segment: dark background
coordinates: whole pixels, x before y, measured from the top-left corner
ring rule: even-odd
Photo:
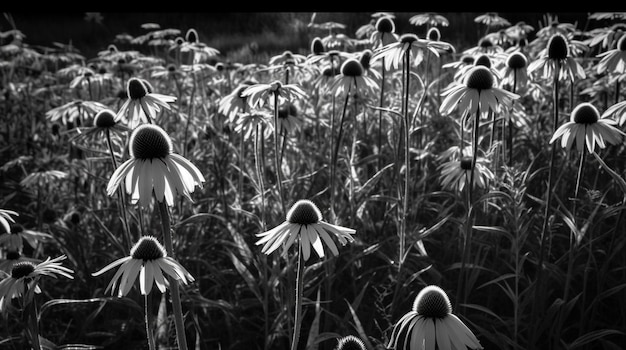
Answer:
[[[45,13],[14,12],[11,15],[17,28],[26,35],[25,43],[33,45],[49,46],[54,42],[74,45],[86,58],[95,57],[98,51],[104,50],[114,39],[117,34],[126,33],[134,37],[148,32],[140,26],[144,23],[158,23],[162,29],[169,28],[180,29],[183,37],[188,29],[193,28],[198,32],[201,41],[217,49],[225,56],[250,45],[257,51],[271,55],[288,50],[295,52],[308,53],[311,39],[316,36],[322,37],[329,34],[325,31],[308,27],[313,12],[121,12],[101,12],[102,19],[100,23],[87,20],[85,12]],[[481,36],[485,34],[486,25],[474,22],[475,18],[485,12],[437,12],[449,20],[449,27],[439,27],[442,35],[441,40],[451,42],[459,51],[476,45]],[[372,12],[317,12],[314,23],[321,23],[330,21],[345,24],[346,28],[337,31],[353,38],[358,27],[370,22]],[[546,23],[546,12],[498,12],[500,16],[506,19],[512,24],[523,21],[535,28],[535,32]],[[418,27],[409,23],[409,18],[422,12],[394,12],[397,34],[414,33],[421,37],[426,36],[427,26]],[[579,29],[597,27],[602,24],[587,18],[589,13],[581,12],[550,13],[562,23],[575,23]],[[6,31],[12,28],[5,15],[0,21],[0,31]]]

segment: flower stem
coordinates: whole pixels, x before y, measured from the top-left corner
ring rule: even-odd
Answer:
[[[154,335],[152,329],[153,319],[153,315],[150,309],[151,302],[153,294],[149,293],[144,296],[144,303],[145,321],[146,333],[149,350],[156,350]]]
[[[378,170],[382,169],[383,164],[382,149],[382,128],[383,130],[382,122],[382,118],[383,112],[382,108],[384,103],[384,98],[385,76],[385,60],[383,56],[382,60],[381,69],[382,76],[381,81],[380,91],[379,106],[380,107],[378,121],[378,136],[377,143],[379,156],[378,163]]]
[[[542,226],[539,257],[537,271],[537,278],[534,289],[534,301],[531,313],[530,325],[535,325],[537,314],[540,307],[542,283],[546,245],[550,230],[549,225],[549,221],[550,208],[553,194],[554,170],[554,164],[556,153],[556,143],[552,144],[549,166],[548,185],[546,191],[546,202],[544,210],[543,224]],[[557,131],[558,125],[559,97],[559,80],[560,64],[557,60],[554,73],[553,84],[554,84],[553,95],[553,133]],[[534,348],[537,326],[530,327],[531,335],[529,342],[530,350]]]
[[[259,193],[261,200],[261,211],[260,215],[261,221],[261,226],[264,230],[266,224],[265,211],[265,196],[264,177],[263,172],[262,161],[263,157],[260,153],[260,149],[259,144],[263,138],[263,126],[258,124],[256,125],[255,136],[254,148],[255,158],[255,163],[258,181],[259,189]]]
[[[36,306],[34,298],[34,293],[29,291],[28,287],[28,283],[24,283],[23,306],[23,317],[27,332],[30,336],[31,343],[34,350],[42,350],[41,345],[39,339],[39,333],[38,320]],[[29,293],[31,294],[29,297]]]
[[[296,280],[295,312],[294,313],[294,329],[292,341],[291,346],[291,350],[297,350],[299,335],[301,327],[302,309],[302,302],[304,283],[304,267],[305,263],[304,258],[302,252],[302,242],[299,238],[298,261]]]
[[[187,346],[184,323],[181,303],[179,287],[178,281],[169,275],[168,274],[168,279],[172,301],[177,339],[178,346],[180,350],[187,350]],[[167,254],[174,259],[174,254],[170,220],[169,212],[166,203],[163,201],[159,201],[155,198],[158,204],[162,225],[162,230],[164,242]]]
[[[285,205],[283,197],[282,176],[282,171],[280,155],[280,135],[278,121],[278,97],[279,97],[278,93],[274,93],[274,117],[273,121],[274,125],[274,136],[275,162],[278,191],[278,194],[281,206],[281,212],[285,215]]]
[[[333,223],[335,223],[335,209],[334,211],[335,203],[334,188],[337,164],[336,165],[340,146],[343,135],[343,128],[347,106],[350,94],[351,88],[351,84],[346,93],[346,97],[344,102],[343,109],[341,117],[339,124],[339,129],[337,138],[332,155],[331,154],[330,187],[331,213],[333,213],[332,218]]]
[[[118,199],[120,206],[120,211],[122,215],[125,232],[125,239],[127,247],[130,250],[133,241],[131,238],[131,233],[126,213],[126,209],[124,195],[122,187],[118,187]],[[113,149],[110,135],[110,131],[107,129],[105,133],[106,134],[107,144],[111,158],[114,169],[117,169],[117,163]]]

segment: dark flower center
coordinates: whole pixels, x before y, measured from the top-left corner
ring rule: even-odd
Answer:
[[[318,208],[312,201],[308,200],[298,200],[291,208],[287,214],[286,220],[291,223],[302,225],[314,224],[322,220],[321,212]]]
[[[441,37],[440,31],[435,27],[431,27],[427,33],[427,38],[430,40],[435,41],[439,41]]]
[[[83,77],[84,77],[88,78],[93,76],[93,73],[90,71],[86,71],[83,73]]]
[[[116,123],[114,119],[115,117],[115,113],[108,109],[104,109],[100,111],[99,111],[94,118],[94,123],[97,127],[102,128],[108,128],[113,127]]]
[[[297,115],[297,108],[292,103],[288,103],[280,106],[278,112],[278,117],[284,119],[288,118],[289,116],[293,116]]]
[[[554,34],[550,39],[548,45],[548,58],[556,60],[562,60],[568,57],[568,46],[566,40],[563,36],[559,34]]]
[[[460,165],[461,169],[466,170],[471,170],[472,168],[473,158],[469,156],[464,156],[460,161]]]
[[[166,257],[166,250],[156,238],[152,236],[144,236],[131,248],[131,255],[133,259],[142,260],[147,261],[160,259]]]
[[[514,52],[508,57],[507,62],[507,66],[512,69],[521,69],[527,66],[527,59],[525,55],[519,52]]]
[[[12,233],[14,234],[18,234],[22,232],[23,232],[23,226],[19,224],[15,224],[12,228]]]
[[[482,66],[476,66],[467,73],[466,86],[471,89],[484,90],[491,89],[494,83],[494,78],[491,72],[488,67]]]
[[[361,55],[359,60],[361,64],[364,69],[369,69],[370,67],[370,62],[372,55],[372,51],[368,49],[369,50],[364,50]]]
[[[142,98],[148,94],[148,89],[144,83],[140,79],[136,78],[130,78],[127,85],[127,92],[129,97],[134,100]]]
[[[429,318],[442,318],[451,313],[452,309],[449,299],[446,293],[439,287],[433,285],[423,288],[416,298],[412,309],[419,314]]]
[[[18,262],[13,265],[11,271],[11,277],[15,279],[17,279],[25,277],[34,272],[35,267],[36,267],[34,263],[27,261],[21,261],[23,262]]]
[[[341,73],[345,76],[354,77],[362,76],[363,74],[363,67],[359,61],[353,58],[346,60],[342,65],[341,69]]]
[[[349,335],[339,339],[338,343],[335,349],[338,350],[364,350],[366,349],[364,344],[362,340],[357,337],[352,335]]]
[[[393,33],[395,30],[395,25],[392,19],[388,17],[382,17],[377,20],[376,25],[376,29],[378,32],[385,33]]]
[[[419,40],[418,36],[416,34],[408,33],[407,34],[403,34],[400,38],[400,42],[403,44],[411,44]]]
[[[189,29],[186,34],[186,38],[187,42],[192,43],[196,43],[198,40],[198,35],[195,29]]]
[[[169,64],[167,67],[168,72],[175,72],[176,70],[176,65],[172,64]]]
[[[482,38],[479,42],[479,44],[478,46],[484,49],[492,48],[494,46],[491,40]]]
[[[130,141],[130,148],[131,156],[138,159],[148,159],[163,158],[170,154],[172,149],[171,140],[168,134],[163,129],[156,125],[152,124],[142,124],[133,131]]]
[[[473,56],[467,55],[463,55],[460,60],[463,63],[469,65],[473,65],[475,61],[475,59]]]
[[[486,55],[482,55],[478,57],[475,62],[474,65],[479,66],[484,66],[488,68],[492,67],[491,66],[491,59]]]
[[[585,102],[580,104],[572,111],[571,118],[575,123],[582,124],[592,124],[597,122],[600,116],[599,112],[596,107],[589,103]]]
[[[293,59],[293,54],[292,52],[287,50],[288,51],[284,51],[282,55],[282,58],[285,60]]]
[[[325,51],[325,47],[321,39],[322,38],[316,37],[312,40],[311,47],[311,49],[312,53],[317,55],[322,53]]]

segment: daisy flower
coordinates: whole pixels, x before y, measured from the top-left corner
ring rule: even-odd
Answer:
[[[440,26],[445,27],[449,26],[449,22],[445,16],[436,13],[430,12],[425,13],[419,14],[413,16],[409,18],[409,23],[418,26],[427,25],[430,27],[435,27]]]
[[[42,170],[28,174],[25,178],[20,181],[20,185],[24,187],[28,187],[35,188],[44,187],[49,184],[57,181],[57,180],[66,178],[68,175],[68,173],[62,171],[56,170]]]
[[[46,233],[36,231],[32,230],[26,229],[20,224],[16,224],[12,226],[12,230],[0,235],[0,246],[2,246],[8,250],[13,250],[18,252],[22,252],[23,248],[23,241],[26,241],[32,248],[36,248],[38,243],[52,237],[52,236]]]
[[[99,102],[91,101],[76,100],[52,109],[46,112],[46,118],[52,122],[61,121],[63,125],[68,125],[69,123],[79,125],[83,124],[87,117],[91,117],[101,110],[109,107]]]
[[[291,207],[286,216],[286,221],[274,228],[265,232],[255,235],[260,238],[255,245],[263,245],[262,252],[269,255],[281,246],[283,250],[283,255],[286,255],[289,249],[297,239],[301,240],[302,251],[305,262],[309,259],[312,247],[320,258],[325,256],[324,245],[328,247],[335,257],[339,254],[336,244],[328,233],[334,234],[338,239],[342,245],[354,241],[352,235],[356,233],[356,230],[328,223],[322,220],[322,216],[320,211],[316,205],[310,200],[299,200]]]
[[[515,24],[505,29],[506,32],[509,37],[519,42],[522,39],[526,39],[529,33],[534,32],[534,27],[530,25],[523,21],[520,21]]]
[[[231,123],[235,122],[237,116],[242,113],[246,112],[247,104],[247,97],[242,95],[244,90],[252,84],[241,84],[234,89],[231,93],[221,98],[218,104],[218,112],[226,116]]]
[[[187,284],[195,280],[191,274],[179,263],[174,259],[168,256],[164,247],[154,236],[142,236],[131,249],[130,255],[119,259],[111,263],[100,270],[91,274],[96,277],[118,266],[120,266],[106,288],[105,293],[110,290],[113,296],[117,288],[117,297],[126,296],[130,291],[138,277],[141,295],[147,295],[151,293],[154,283],[161,293],[165,293],[167,287],[169,287],[168,278]]]
[[[247,102],[252,108],[259,107],[263,107],[266,101],[270,95],[289,100],[293,98],[304,98],[308,97],[305,91],[297,85],[293,84],[283,84],[277,80],[270,83],[260,83],[249,86],[241,94],[242,97],[248,97]],[[270,101],[270,105],[274,104],[273,98]]]
[[[349,335],[344,337],[339,338],[337,344],[333,350],[366,350],[365,344],[360,338],[353,335]]]
[[[11,228],[9,222],[14,223],[15,223],[14,219],[10,216],[18,216],[20,215],[16,212],[11,210],[4,209],[0,209],[0,225],[4,228],[4,232],[9,233],[11,232]]]
[[[202,188],[202,184],[205,180],[198,168],[185,158],[173,152],[171,139],[162,128],[154,124],[142,124],[132,131],[129,142],[130,158],[116,169],[108,182],[107,193],[111,197],[124,180],[126,192],[131,195],[132,204],[139,202],[143,207],[149,206],[153,193],[158,202],[162,202],[164,198],[169,206],[173,206],[175,194],[182,194],[191,201],[190,193],[195,190],[195,186]]]
[[[257,129],[260,128],[263,130],[263,138],[267,139],[271,136],[273,131],[272,116],[269,112],[263,111],[256,111],[252,113],[242,113],[235,121],[235,132],[242,134],[245,141],[256,135]]]
[[[467,49],[461,53],[474,56],[478,56],[484,54],[491,56],[495,56],[504,52],[504,49],[500,45],[496,44],[490,39],[486,37],[482,37],[478,42],[477,46]]]
[[[334,77],[334,78],[330,85],[329,92],[335,96],[339,96],[350,91],[354,87],[355,91],[363,90],[366,95],[373,95],[378,87],[376,81],[368,75],[364,75],[364,68],[358,59],[352,58],[347,60],[342,64],[339,75]]]
[[[452,349],[461,350],[468,348],[473,349],[483,349],[475,335],[457,316],[453,314],[451,304],[447,295],[439,286],[429,285],[421,290],[414,301],[412,310],[407,313],[398,320],[393,329],[388,348],[399,350],[433,350],[437,349],[446,350]]]
[[[128,99],[122,105],[118,111],[115,120],[118,121],[122,120],[128,122],[128,126],[132,129],[136,128],[141,122],[146,123],[153,123],[157,113],[163,108],[169,110],[171,109],[170,103],[176,102],[177,98],[173,96],[153,93],[150,85],[145,81],[139,78],[133,77],[127,81],[127,91]]]
[[[408,33],[401,36],[398,41],[379,48],[375,50],[371,60],[374,61],[385,57],[384,66],[385,64],[385,70],[398,69],[400,65],[405,59],[407,52],[413,57],[413,65],[417,66],[423,61],[425,49],[431,51],[435,56],[439,57],[439,52],[451,50],[451,45],[446,43],[433,41],[419,38],[416,34]]]
[[[77,142],[86,139],[96,139],[101,142],[103,136],[106,137],[107,133],[123,133],[131,130],[127,127],[115,120],[116,113],[111,110],[106,108],[97,112],[93,120],[93,127],[76,128],[78,134],[71,137],[69,142]]]
[[[555,70],[559,67],[558,80],[567,79],[573,82],[576,78],[585,79],[586,75],[583,68],[577,60],[569,55],[569,48],[568,39],[561,34],[556,33],[551,37],[546,48],[540,53],[540,57],[528,65],[528,73],[532,75],[538,75],[544,79],[552,79]]]
[[[626,72],[626,36],[622,36],[619,40],[616,48],[597,55],[596,57],[601,58],[600,62],[597,65],[597,72],[600,74],[605,72],[622,74]]]
[[[67,256],[63,255],[53,259],[49,257],[43,262],[36,264],[30,261],[24,261],[15,263],[12,267],[10,276],[0,281],[0,312],[6,309],[12,299],[21,296],[25,289],[32,290],[36,293],[42,293],[38,284],[39,280],[42,276],[48,276],[56,278],[59,275],[72,279],[73,270],[63,266],[60,261],[65,260]]]
[[[464,83],[457,83],[453,82],[450,87],[442,92],[445,97],[439,110],[444,115],[450,114],[453,110],[457,109],[464,117],[473,115],[480,109],[481,115],[486,116],[490,110],[497,113],[503,108],[510,108],[514,100],[521,96],[494,86],[495,80],[492,72],[486,66],[476,66],[466,73]]]
[[[439,171],[440,175],[439,179],[441,184],[444,189],[453,191],[462,192],[465,187],[469,182],[471,177],[471,172],[475,170],[477,176],[474,176],[474,187],[485,189],[490,181],[494,180],[495,176],[487,166],[488,160],[483,157],[477,157],[476,161],[476,165],[473,170],[472,167],[473,156],[464,156],[457,160],[451,160],[440,165],[437,170]]]
[[[522,52],[516,51],[507,56],[505,67],[502,71],[502,86],[508,85],[514,88],[513,92],[524,91],[528,84],[528,75],[527,71],[528,61],[527,57]]]
[[[609,49],[616,46],[613,46],[622,38],[624,33],[626,33],[626,24],[622,23],[616,23],[610,27],[600,28],[595,28],[588,31],[589,39],[582,41],[590,47],[594,47],[598,45],[603,49]]]
[[[370,36],[370,41],[374,50],[396,42],[399,40],[399,35],[395,33],[395,24],[393,18],[389,17],[380,17],[376,22],[375,26],[375,30]]]
[[[298,116],[298,109],[292,102],[287,102],[279,107],[278,112],[278,123],[279,133],[287,135],[291,134],[302,126],[302,120]]]
[[[570,149],[575,141],[578,152],[582,152],[586,143],[589,153],[594,153],[596,144],[601,148],[605,148],[607,143],[615,145],[620,143],[626,135],[622,131],[615,127],[616,121],[609,118],[601,118],[599,112],[596,107],[586,101],[576,106],[571,113],[570,121],[560,126],[556,131],[550,141],[551,144],[561,137],[561,145],[563,148]]]
[[[489,27],[507,27],[511,25],[509,21],[502,17],[498,13],[492,12],[487,12],[487,13],[477,16],[474,20],[475,23],[480,23],[485,25]]]
[[[28,261],[36,264],[42,261],[37,259],[27,257],[22,255],[19,251],[15,250],[7,250],[4,259],[0,259],[0,271],[4,271],[5,273],[10,274],[12,269],[13,265],[19,262],[23,262]]]
[[[220,51],[201,42],[199,40],[198,34],[196,30],[191,28],[187,31],[185,40],[179,47],[180,52],[191,52],[193,55],[193,63],[200,63],[201,61],[211,57],[214,57],[220,54]]]

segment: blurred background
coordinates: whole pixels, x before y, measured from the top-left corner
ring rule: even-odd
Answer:
[[[192,28],[198,32],[200,41],[219,50],[224,57],[241,63],[258,55],[275,55],[287,50],[297,53],[309,54],[311,38],[329,35],[328,31],[308,25],[312,23],[337,22],[346,26],[335,31],[354,38],[358,28],[372,21],[372,13],[366,12],[200,12],[111,13],[107,12],[91,13],[45,13],[17,12],[10,13],[17,28],[26,36],[24,42],[31,45],[49,46],[54,42],[72,45],[88,58],[95,57],[98,51],[105,50],[119,34],[128,34],[133,37],[146,34],[148,30],[141,27],[144,23],[156,23],[163,29],[179,29],[183,35]],[[457,47],[457,52],[476,45],[478,41],[485,33],[486,25],[473,21],[484,12],[440,12],[451,24],[447,27],[439,27],[442,41],[446,41]],[[395,15],[396,34],[414,33],[423,39],[428,27],[409,24],[409,17],[425,12],[389,12]],[[497,13],[512,24],[522,21],[534,27],[536,31],[546,23],[546,12],[528,13]],[[581,29],[598,23],[588,23],[588,13],[550,13],[562,23],[574,23]],[[12,29],[5,15],[0,21],[0,33]]]

